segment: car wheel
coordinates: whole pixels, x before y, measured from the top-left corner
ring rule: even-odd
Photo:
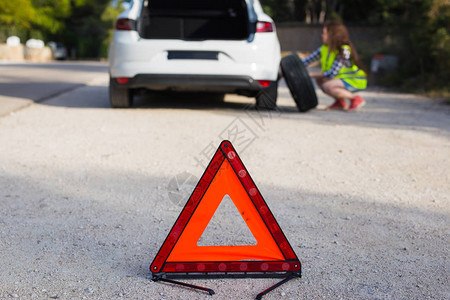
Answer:
[[[296,53],[292,53],[281,60],[281,68],[286,82],[297,106],[300,112],[305,112],[317,106],[318,102],[314,87],[310,77],[303,63]]]
[[[113,108],[127,108],[131,107],[132,103],[132,92],[130,88],[118,86],[110,77],[109,91],[110,103]]]
[[[278,92],[278,81],[273,81],[268,87],[264,88],[260,91],[258,93],[256,97],[256,108],[259,109],[273,110],[275,109],[277,105],[276,104]]]

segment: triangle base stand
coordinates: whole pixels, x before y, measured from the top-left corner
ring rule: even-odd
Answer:
[[[156,282],[159,281],[165,282],[169,283],[186,287],[190,288],[204,291],[209,293],[211,296],[215,294],[214,290],[208,288],[202,287],[195,285],[189,284],[182,282],[161,277],[159,278],[152,278],[152,280]]]
[[[289,276],[276,284],[270,287],[257,295],[256,298],[258,300],[262,299],[263,296],[279,287],[284,284],[293,279],[299,277],[301,277],[301,275],[297,274],[293,274]]]
[[[291,280],[297,278],[301,278],[301,271],[297,272],[291,272],[283,274],[251,274],[250,276],[247,274],[232,274],[228,273],[220,274],[214,274],[213,278],[246,278],[250,277],[257,278],[284,278],[284,279],[260,293],[256,297],[255,299],[260,300],[265,295],[272,291]],[[156,273],[152,273],[152,281],[156,282],[160,281],[198,290],[207,292],[211,296],[215,294],[214,290],[209,288],[203,287],[174,280],[167,278],[166,275],[174,275],[172,274]],[[203,278],[207,279],[212,277],[210,275],[200,276],[196,276],[188,277],[184,276],[180,276],[180,278],[189,278],[196,279]],[[173,276],[176,278],[179,276]]]

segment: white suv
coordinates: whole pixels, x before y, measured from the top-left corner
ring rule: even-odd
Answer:
[[[112,107],[128,107],[132,105],[133,90],[142,88],[159,91],[186,91],[228,93],[234,93],[256,98],[257,106],[272,109],[276,107],[277,87],[277,80],[280,61],[280,47],[273,20],[264,13],[258,0],[133,0],[126,11],[121,14],[116,22],[113,40],[109,48],[110,98]]]

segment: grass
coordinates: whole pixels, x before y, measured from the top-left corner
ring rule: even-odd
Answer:
[[[432,89],[427,91],[424,93],[427,97],[439,99],[443,99],[444,103],[450,105],[450,91],[446,88],[435,88],[437,89]]]

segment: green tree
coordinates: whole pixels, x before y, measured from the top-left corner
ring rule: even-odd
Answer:
[[[114,1],[115,5],[111,5],[111,0],[12,0],[10,1],[0,1],[0,39],[4,40],[11,35],[18,35],[23,41],[32,38],[40,38],[47,42],[51,40],[62,42],[71,50],[73,49],[76,53],[77,57],[86,57],[95,58],[101,56],[105,56],[108,42],[112,35],[112,30],[115,18],[122,10],[122,4],[124,0]]]
[[[292,19],[290,6],[288,0],[261,0],[261,4],[265,12],[274,19],[275,22],[284,22],[291,21]]]
[[[400,75],[404,78],[412,78],[411,83],[412,86],[421,86],[426,89],[433,87],[442,87],[448,89],[450,62],[450,37],[449,33],[450,25],[450,4],[448,0],[400,0],[396,1],[382,0],[377,0],[378,6],[377,14],[372,15],[372,21],[388,25],[391,30],[396,32],[398,36],[403,36],[403,41],[400,48],[395,50],[401,59],[401,64]]]
[[[120,0],[115,3],[115,5],[109,5],[105,10],[101,16],[101,19],[104,23],[107,28],[107,35],[106,39],[103,40],[101,52],[103,57],[107,57],[107,50],[113,36],[113,30],[115,22],[118,16],[123,10],[123,6],[122,6],[125,1],[124,0]]]
[[[11,35],[17,35],[22,39],[26,39],[26,32],[31,29],[33,25],[32,21],[35,14],[35,10],[30,0],[17,0],[15,1],[0,1],[0,39],[4,40]]]
[[[429,40],[429,52],[434,62],[432,62],[436,69],[431,71],[436,73],[433,79],[441,84],[443,88],[448,89],[448,84],[450,80],[450,5],[448,1],[444,0],[434,0],[427,15],[427,21],[428,33],[430,33]]]
[[[32,1],[35,11],[34,16],[32,20],[33,26],[31,33],[33,38],[39,38],[44,40],[48,40],[55,36],[57,36],[62,33],[65,29],[65,19],[69,17],[71,13],[71,9],[70,0],[34,0]]]
[[[62,38],[65,43],[71,50],[76,52],[76,57],[95,58],[104,55],[104,50],[103,43],[108,37],[108,31],[111,27],[110,22],[102,19],[102,15],[111,3],[111,0],[75,0],[71,2],[72,4],[72,14],[65,20],[66,28],[67,29],[62,36]]]
[[[303,22],[306,20],[306,9],[308,2],[308,0],[294,0],[293,2],[294,6],[293,19],[294,21]]]

